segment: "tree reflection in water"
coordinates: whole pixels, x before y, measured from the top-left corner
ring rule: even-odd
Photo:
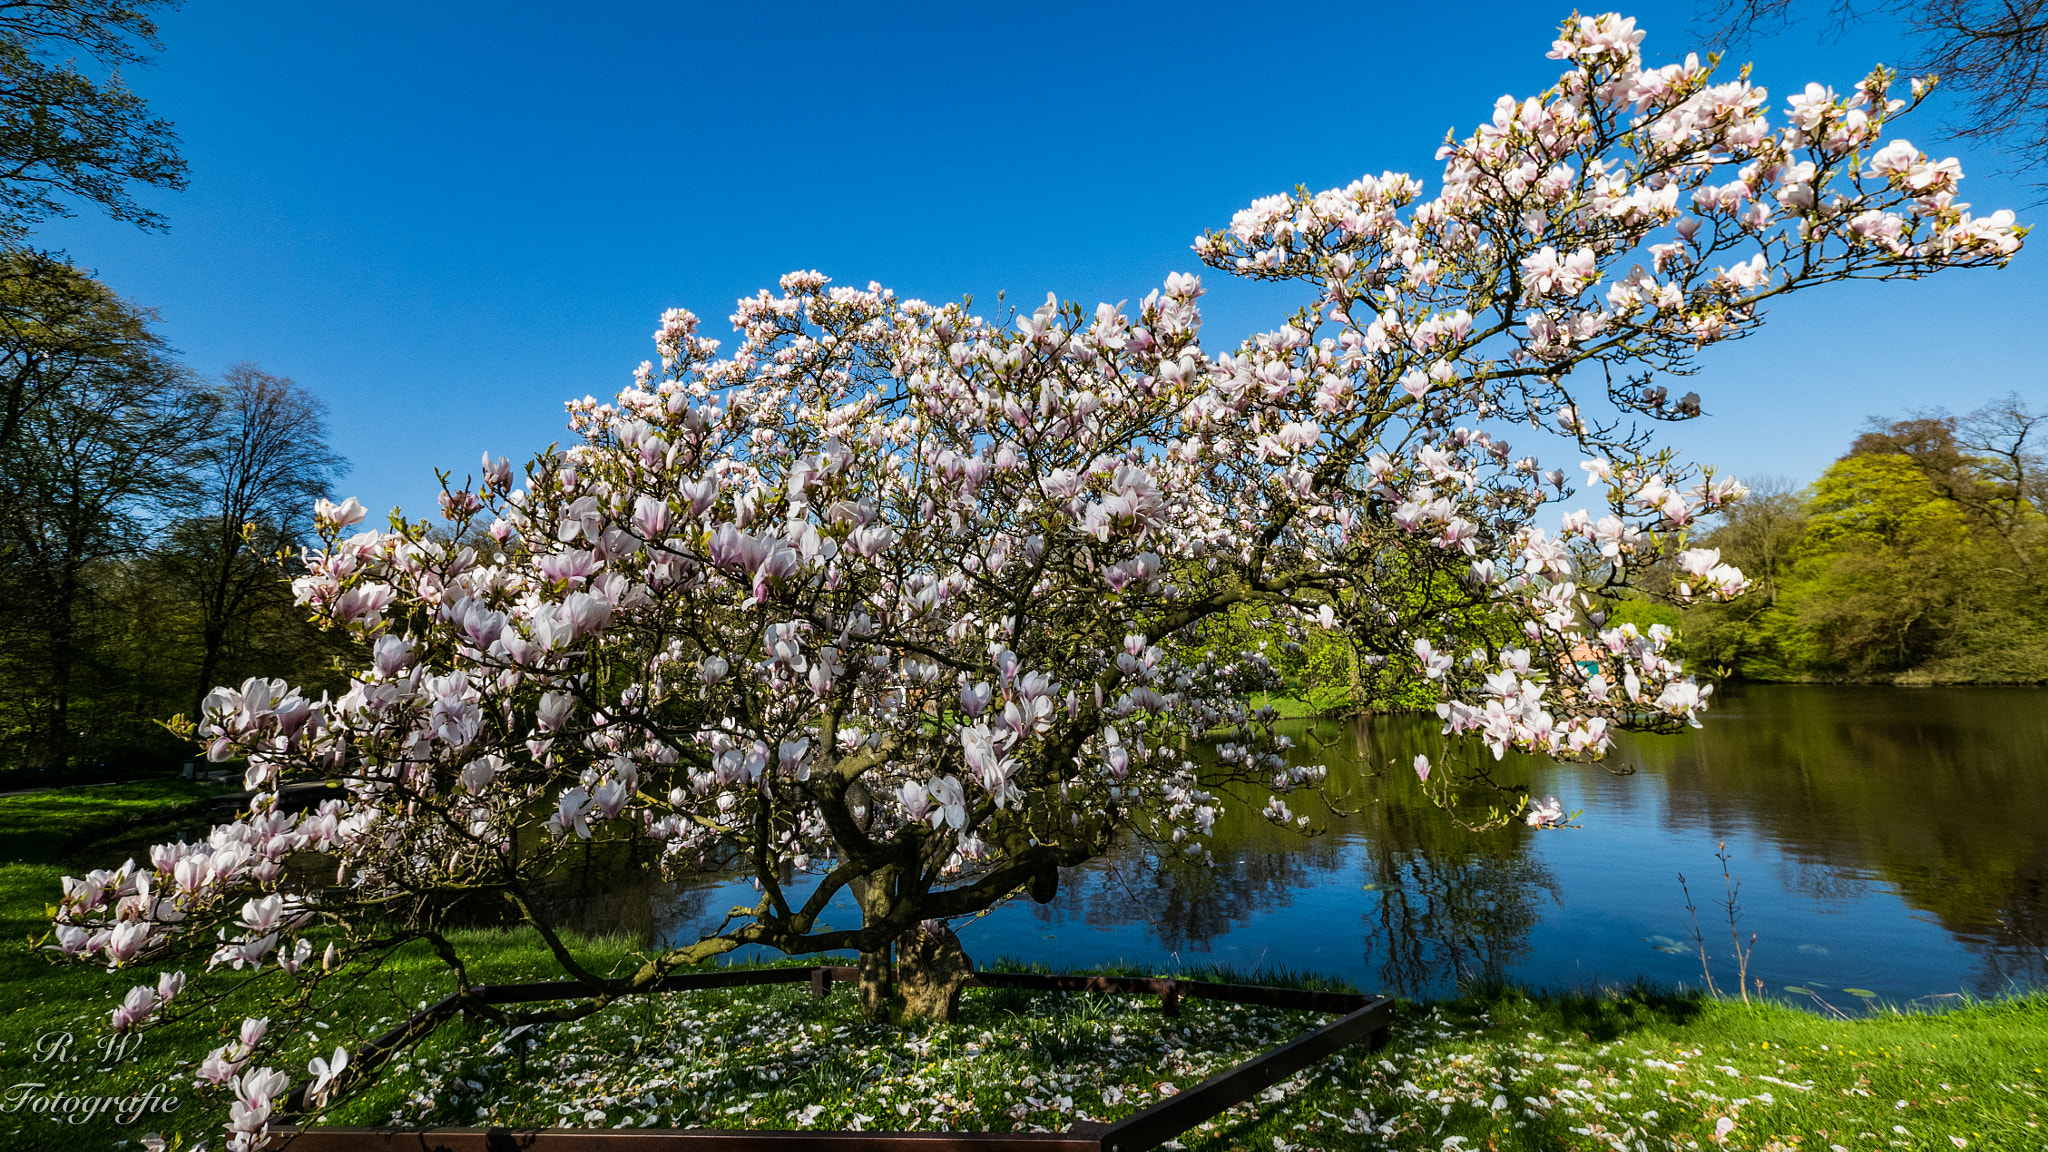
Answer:
[[[1292,796],[1294,810],[1328,827],[1327,835],[1303,836],[1253,817],[1262,799],[1231,806],[1217,822],[1214,868],[1191,865],[1179,857],[1136,852],[1066,876],[1056,899],[1034,911],[1043,927],[1078,921],[1100,931],[1141,927],[1161,951],[1184,959],[1212,952],[1216,942],[1259,915],[1288,909],[1304,894],[1338,886],[1357,891],[1355,915],[1303,918],[1297,938],[1334,944],[1345,953],[1362,947],[1364,967],[1378,974],[1377,989],[1418,995],[1500,977],[1529,954],[1528,932],[1540,921],[1539,904],[1558,900],[1557,880],[1530,852],[1534,834],[1519,826],[1473,834],[1426,800],[1410,776],[1374,771],[1372,764],[1407,763],[1432,735],[1427,727],[1406,718],[1304,724],[1295,757],[1328,764],[1337,811],[1306,795]],[[1296,962],[1293,956],[1268,952],[1264,962],[1284,965]]]
[[[1440,752],[1434,717],[1410,716],[1295,725],[1298,758],[1326,763],[1341,814],[1302,794],[1289,803],[1330,829],[1309,839],[1254,817],[1265,796],[1229,807],[1216,826],[1213,871],[1136,847],[1063,877],[1056,899],[1042,907],[1023,900],[968,928],[976,958],[1054,959],[1079,968],[1124,959],[1170,967],[1226,952],[1237,966],[1302,965],[1413,996],[1503,977],[1543,986],[1576,980],[1581,956],[1615,979],[1638,973],[1666,982],[1697,980],[1697,958],[1651,951],[1655,937],[1682,935],[1685,924],[1675,873],[1714,870],[1713,843],[1723,839],[1747,861],[1743,924],[1769,943],[1758,955],[1769,980],[1871,988],[1897,1000],[1966,986],[1983,995],[2048,980],[2048,759],[2048,692],[2021,689],[1917,690],[1754,685],[1730,690],[1701,729],[1676,737],[1626,739],[1617,758],[1641,771],[1623,780],[1594,767],[1514,763],[1505,772],[1588,812],[1584,830],[1536,833],[1518,824],[1476,834],[1427,801],[1408,766],[1417,752]],[[598,843],[572,852],[546,896],[585,933],[695,939],[735,903],[753,903],[752,889],[706,877],[670,884],[633,865],[644,846]]]
[[[1412,775],[1401,769],[1419,752],[1437,752],[1433,725],[1405,717],[1353,723],[1350,771],[1342,781],[1355,795],[1379,794],[1350,821],[1362,841],[1366,888],[1378,896],[1363,914],[1365,962],[1376,967],[1383,989],[1416,995],[1504,979],[1510,967],[1530,956],[1529,934],[1541,919],[1539,904],[1561,900],[1556,878],[1532,852],[1535,832],[1517,824],[1476,834],[1424,798]],[[1391,765],[1378,776],[1366,777],[1369,765]]]
[[[1529,957],[1528,935],[1540,920],[1538,905],[1546,897],[1555,904],[1559,896],[1555,879],[1541,862],[1521,851],[1442,858],[1420,847],[1404,851],[1390,848],[1390,842],[1374,841],[1368,864],[1378,898],[1366,913],[1364,950],[1368,964],[1376,964],[1383,989],[1417,996],[1441,990],[1448,983],[1458,987],[1504,980],[1510,967]]]
[[[640,834],[622,838],[571,842],[563,845],[562,859],[531,894],[559,928],[588,937],[624,937],[644,946],[676,938],[695,939],[717,886],[714,878],[677,881],[664,880],[654,866],[659,846]],[[506,902],[493,893],[476,894],[456,910],[454,922],[466,926],[510,927],[517,919]]]
[[[1874,881],[1892,887],[1907,906],[1931,915],[1979,964],[1969,983],[1979,994],[1995,994],[2015,985],[2048,985],[2048,796],[2048,692],[2032,688],[1924,688],[1740,685],[1731,688],[1701,731],[1676,738],[1630,738],[1621,753],[1665,783],[1664,827],[1675,836],[1705,830],[1716,839],[1766,839],[1795,873],[1787,886],[1845,913],[1855,907]]]

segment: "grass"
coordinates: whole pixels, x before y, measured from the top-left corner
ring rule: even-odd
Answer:
[[[1271,706],[1281,719],[1315,718],[1325,714],[1308,701],[1296,697],[1262,693],[1254,693],[1249,702],[1254,709],[1263,706]]]
[[[1638,988],[1535,997],[1507,988],[1433,1004],[1402,1004],[1389,1049],[1341,1053],[1183,1138],[1202,1152],[1378,1149],[1476,1150],[1621,1149],[2017,1149],[2043,1147],[2043,1067],[2048,1065],[2048,996],[2016,996],[1929,1014],[1874,1007],[1865,1019],[1835,1021],[1784,1005],[1748,1006]],[[1164,1019],[1154,999],[970,990],[957,1025],[874,1023],[857,1018],[850,989],[816,1002],[802,985],[654,997],[585,1021],[547,1027],[524,1057],[499,1029],[454,1020],[326,1123],[1058,1130],[1080,1118],[1113,1119],[1323,1023],[1313,1014],[1184,1000],[1180,1020]],[[20,1100],[129,1095],[155,1084],[179,1105],[123,1125],[110,1116],[60,1127],[11,1095],[0,1118],[0,1148],[114,1148],[151,1130],[215,1145],[226,1101],[190,1090],[191,1067],[241,1019],[238,1003],[147,1035],[140,1048],[110,1059],[92,1048],[107,1013],[139,974],[52,967],[19,943],[40,931],[62,867],[18,860],[0,870],[0,1001],[0,1084],[41,1084]],[[298,1077],[311,1056],[362,1042],[447,991],[438,963],[423,951],[404,953],[327,1010],[319,1038],[272,1060]],[[530,933],[478,931],[459,938],[485,981],[554,977],[552,965]],[[1181,972],[1190,977],[1336,987],[1307,973]],[[579,946],[602,969],[632,962],[626,941],[588,940]],[[71,1030],[77,1062],[38,1060],[37,1038]],[[64,795],[50,802],[74,813],[83,801]]]
[[[73,787],[0,796],[0,840],[9,861],[57,864],[86,844],[121,831],[136,830],[196,813],[223,790],[218,785],[174,779],[132,781],[102,786]]]

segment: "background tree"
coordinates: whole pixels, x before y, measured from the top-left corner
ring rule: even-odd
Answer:
[[[288,378],[267,374],[252,362],[231,366],[210,392],[216,415],[194,475],[203,514],[179,521],[157,554],[159,567],[183,593],[196,617],[198,661],[188,700],[193,713],[206,690],[219,681],[230,645],[239,640],[245,658],[235,662],[245,674],[284,672],[273,660],[267,667],[251,667],[246,655],[252,633],[275,639],[279,615],[296,616],[289,603],[289,574],[281,556],[306,543],[307,508],[329,493],[329,486],[345,469],[345,462],[326,445],[326,405]]]
[[[1966,521],[1958,506],[1905,453],[1852,452],[1818,478],[1809,495],[1807,532],[1801,548],[1797,610],[1802,624],[1822,643],[1828,664],[1855,674],[1904,670],[1926,660],[1954,627],[1966,557],[1973,551]]]
[[[144,50],[162,50],[152,13],[177,8],[176,0],[22,0],[0,4],[0,245],[17,246],[37,221],[70,214],[72,202],[88,202],[115,218],[152,230],[166,226],[163,216],[135,202],[129,188],[138,185],[177,190],[186,186],[186,171],[170,121],[150,115],[146,102],[126,87],[120,69],[149,62]],[[72,52],[83,52],[107,71],[97,80],[78,69]]]
[[[155,314],[125,301],[91,276],[62,259],[33,251],[15,250],[0,253],[0,461],[12,455],[29,414],[87,375],[153,362],[166,354],[161,339],[149,328]]]
[[[1722,676],[1737,672],[1756,677],[1766,668],[1783,666],[1786,659],[1779,607],[1806,527],[1807,503],[1804,492],[1784,477],[1766,477],[1749,480],[1750,494],[1722,514],[1717,525],[1700,536],[1700,545],[1716,549],[1725,561],[1741,569],[1754,582],[1750,592],[1736,601],[1695,605],[1683,617],[1683,642],[1688,658]]]
[[[108,624],[121,618],[120,605],[106,598],[119,568],[145,551],[153,528],[193,494],[188,471],[207,441],[214,403],[147,333],[146,314],[121,304],[94,281],[81,275],[53,277],[58,303],[32,331],[47,334],[42,351],[16,346],[16,394],[27,397],[0,465],[0,579],[7,601],[8,707],[19,719],[24,763],[60,768],[70,764],[82,734],[73,707],[85,674],[109,688],[120,678],[100,653]]]
[[[1897,420],[1873,418],[1844,455],[1804,492],[1781,490],[1730,510],[1701,541],[1756,575],[1760,593],[1731,604],[1702,605],[1686,611],[1684,632],[1687,650],[1712,665],[1756,679],[1889,678],[1902,675],[1948,682],[2030,682],[2048,680],[2048,602],[2040,578],[2048,556],[2048,517],[2042,514],[2042,460],[2035,440],[2043,418],[2014,394],[1960,417],[1934,409]]]
[[[2048,467],[2044,467],[2041,432],[2048,414],[2034,413],[2016,393],[2009,393],[1960,418],[1938,410],[1891,423],[1873,417],[1870,429],[1852,445],[1852,454],[1895,454],[1905,458],[1968,519],[1972,528],[2001,542],[2007,555],[1995,563],[2039,590],[2038,554],[2042,546],[2044,495],[2048,495]]]

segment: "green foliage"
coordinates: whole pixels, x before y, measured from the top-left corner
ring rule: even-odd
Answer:
[[[112,218],[153,230],[165,227],[163,216],[136,203],[129,192],[131,184],[182,190],[187,174],[170,121],[151,115],[146,102],[122,83],[120,67],[150,62],[143,50],[161,48],[151,10],[176,6],[173,0],[47,0],[0,5],[0,162],[0,244],[18,244],[37,221],[70,214],[72,201],[93,203]],[[77,56],[81,50],[102,68],[98,77],[79,70]]]
[[[1631,597],[1607,602],[1607,626],[1632,624],[1644,632],[1657,625],[1664,626],[1679,633],[1684,625],[1683,612],[1669,604],[1638,597]],[[1676,656],[1683,658],[1688,655],[1681,638],[1672,645]]]
[[[2048,521],[2043,514],[2043,464],[2038,443],[2042,417],[2009,397],[1962,418],[1934,414],[1875,426],[1803,493],[1767,483],[1696,543],[1715,548],[1758,583],[1755,592],[1731,604],[1698,606],[1685,612],[1683,633],[1689,652],[1703,667],[1763,680],[1894,679],[1906,683],[2038,682],[2048,680]]]
[[[1213,654],[1252,652],[1267,658],[1278,679],[1275,694],[1260,697],[1257,702],[1274,706],[1283,716],[1330,715],[1362,711],[1412,711],[1432,708],[1441,697],[1435,687],[1415,673],[1412,660],[1377,660],[1375,654],[1360,652],[1343,629],[1324,629],[1295,620],[1279,618],[1264,604],[1242,604],[1201,624],[1200,644]]]

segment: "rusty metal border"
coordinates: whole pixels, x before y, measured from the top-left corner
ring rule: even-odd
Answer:
[[[1343,1048],[1368,1040],[1375,1050],[1385,1045],[1395,1003],[1388,997],[1158,978],[1025,973],[975,972],[965,986],[1161,997],[1164,1015],[1177,1018],[1182,997],[1341,1014],[1339,1019],[1114,1122],[1079,1121],[1062,1133],[874,1132],[825,1130],[585,1129],[302,1127],[274,1129],[295,1152],[785,1152],[816,1147],[839,1152],[1146,1152]],[[351,1059],[359,1067],[376,1067],[412,1035],[433,1029],[468,1002],[499,1004],[570,998],[595,991],[577,981],[476,985],[429,1005],[397,1027],[365,1044]],[[847,965],[755,969],[670,976],[652,990],[665,992],[809,982],[814,997],[826,998],[833,983],[858,981],[859,970]],[[290,1116],[304,1111],[306,1086],[291,1090],[281,1111]]]

